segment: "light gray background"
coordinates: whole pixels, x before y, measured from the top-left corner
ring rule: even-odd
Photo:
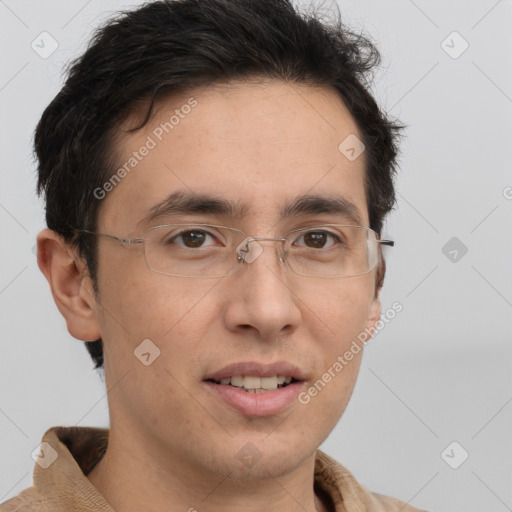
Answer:
[[[504,511],[512,508],[512,351],[510,322],[512,310],[512,187],[510,156],[512,126],[512,5],[511,1],[339,0],[339,7],[349,25],[369,32],[383,53],[383,66],[375,79],[375,93],[385,109],[409,125],[402,149],[397,208],[388,220],[387,233],[397,241],[389,260],[383,299],[383,311],[399,300],[404,310],[368,345],[354,396],[344,416],[322,447],[372,490],[402,498],[415,506],[438,511]],[[2,239],[0,275],[0,305],[2,340],[0,347],[0,503],[31,485],[34,462],[30,456],[46,429],[55,425],[109,426],[104,384],[81,343],[70,336],[52,298],[48,285],[38,268],[33,250],[36,234],[45,226],[42,207],[35,195],[35,168],[31,155],[32,132],[43,110],[62,86],[62,65],[83,50],[93,28],[112,11],[138,4],[119,0],[59,1],[0,0],[0,24],[2,63],[0,70],[1,140],[0,218]],[[46,30],[60,46],[46,61],[32,51],[31,42]],[[469,458],[456,470],[449,467],[440,454],[454,440],[469,453]],[[463,54],[453,59],[441,45],[454,30],[470,44]],[[453,263],[441,250],[454,235],[469,249]],[[453,54],[462,48],[459,36],[450,36],[444,44]],[[460,457],[461,448],[448,452],[452,461]]]

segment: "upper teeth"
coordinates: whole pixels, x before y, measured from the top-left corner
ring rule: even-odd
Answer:
[[[275,375],[273,376],[264,377],[250,376],[236,376],[224,378],[220,380],[220,384],[225,385],[230,385],[237,387],[242,387],[246,389],[265,389],[270,390],[277,389],[278,385],[282,385],[284,383],[289,384],[293,378],[280,375]]]

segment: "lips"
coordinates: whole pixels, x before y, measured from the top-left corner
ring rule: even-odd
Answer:
[[[230,364],[218,370],[208,374],[203,380],[204,388],[220,403],[245,416],[256,417],[269,417],[282,413],[297,403],[297,397],[306,384],[304,373],[296,366],[287,362],[280,361],[273,363],[238,362]]]

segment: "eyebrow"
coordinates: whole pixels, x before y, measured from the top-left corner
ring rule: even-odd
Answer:
[[[176,191],[152,207],[147,214],[138,222],[137,227],[145,226],[158,219],[173,215],[216,215],[234,219],[244,219],[249,211],[249,206],[240,202],[213,195],[201,193],[193,193],[185,191]],[[361,213],[356,205],[347,199],[340,196],[329,196],[310,194],[306,194],[289,201],[282,205],[279,211],[279,221],[295,216],[304,215],[332,214],[342,216],[358,225],[362,225]]]

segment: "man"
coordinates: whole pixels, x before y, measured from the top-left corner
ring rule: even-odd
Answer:
[[[1,512],[26,510],[149,511],[364,511],[417,510],[399,500],[371,493],[358,483],[344,467],[318,449],[343,414],[355,384],[364,347],[381,316],[379,294],[386,270],[381,247],[393,243],[379,238],[384,218],[394,203],[393,179],[400,126],[386,119],[364,85],[367,73],[378,61],[378,52],[368,41],[339,25],[328,26],[298,13],[286,0],[188,0],[151,3],[111,21],[97,32],[87,52],[73,64],[64,87],[42,115],[34,140],[39,163],[38,193],[45,193],[47,227],[38,236],[38,262],[72,337],[85,341],[97,368],[104,367],[109,405],[110,429],[56,426],[45,432],[34,474],[34,486],[0,506]]]

